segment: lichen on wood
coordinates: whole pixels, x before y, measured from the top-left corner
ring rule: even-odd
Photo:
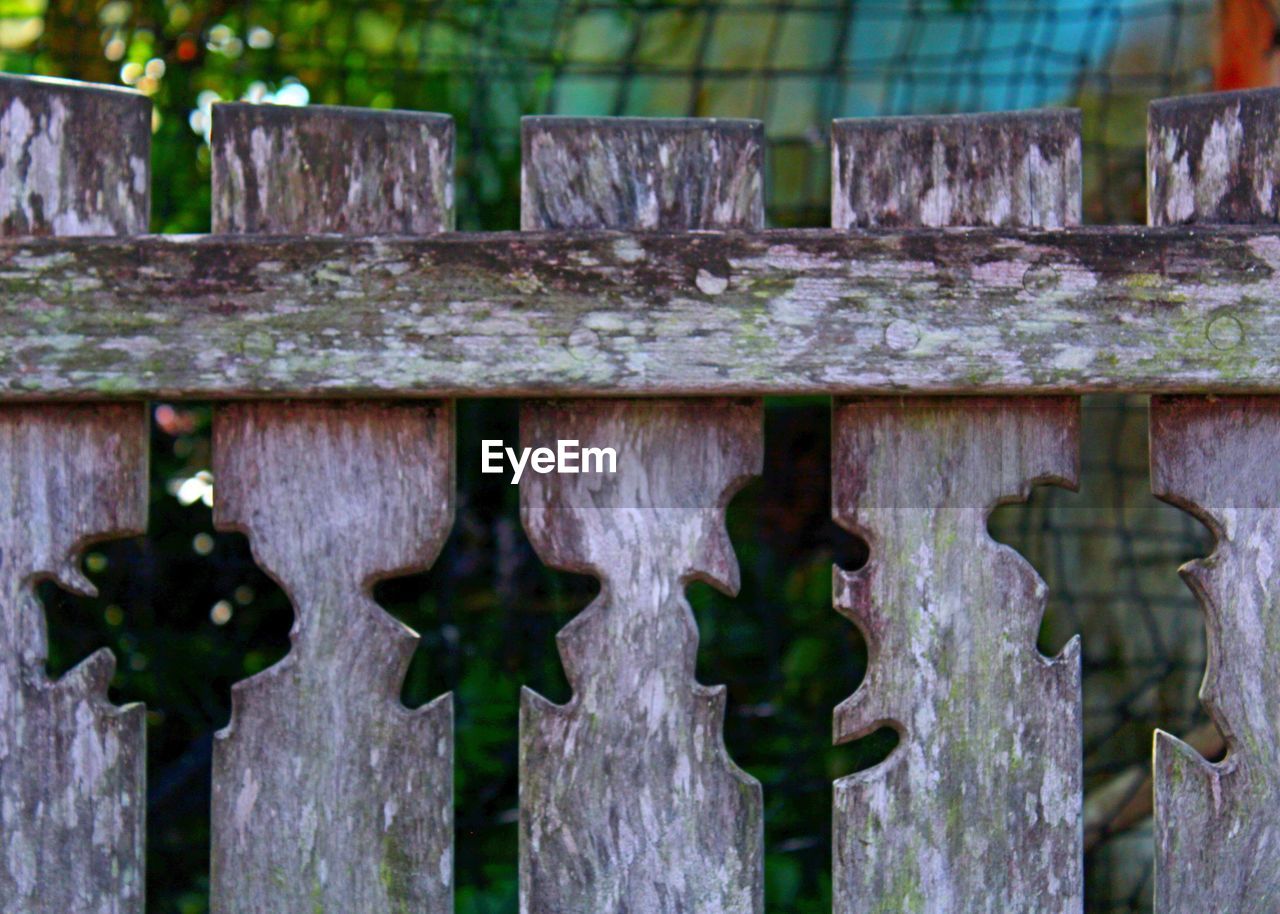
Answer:
[[[296,612],[289,653],[282,661],[233,688],[231,724],[217,738],[214,751],[212,910],[221,914],[271,914],[298,911],[441,914],[452,910],[452,704],[448,695],[410,712],[398,699],[417,636],[372,601],[375,580],[428,568],[451,526],[453,498],[452,414],[447,404],[229,403],[214,413],[215,522],[222,528],[246,532],[256,560],[290,595]]]
[[[143,95],[129,89],[65,81],[0,75],[0,233],[7,237],[32,236],[132,235],[146,232],[150,213],[150,164],[151,102]]]
[[[95,593],[78,568],[79,552],[93,539],[140,534],[145,524],[147,485],[146,425],[143,410],[135,404],[10,406],[0,409],[0,695],[0,816],[3,851],[0,855],[0,910],[36,914],[142,914],[144,893],[145,717],[142,705],[112,706],[105,691],[115,667],[111,651],[101,648],[55,682],[49,679],[45,666],[47,645],[43,609],[35,594],[35,582],[47,576],[76,593]]]
[[[212,151],[214,232],[252,234],[300,232],[370,235],[378,234],[417,235],[452,229],[454,221],[453,161],[454,131],[452,118],[443,114],[319,106],[303,108],[245,103],[219,103],[214,110],[211,146]]]
[[[1280,642],[1280,592],[1273,569],[1280,540],[1280,397],[1158,397],[1151,404],[1152,492],[1189,512],[1208,526],[1217,539],[1213,553],[1181,570],[1205,610],[1208,662],[1200,699],[1225,740],[1226,758],[1211,764],[1188,743],[1160,730],[1155,737],[1155,909],[1158,914],[1198,914],[1205,911],[1229,911],[1233,914],[1270,914],[1280,908],[1280,733],[1280,676],[1276,672],[1276,647]],[[1276,142],[1280,92],[1273,89],[1157,102],[1151,106],[1148,139],[1148,168],[1151,177],[1149,219],[1153,224],[1275,223],[1280,217],[1280,157]],[[1229,340],[1249,331],[1226,323],[1218,334]]]
[[[1081,222],[1081,120],[1079,110],[1050,109],[1013,113],[843,119],[833,122],[832,137],[833,200],[832,225],[843,230],[851,228],[982,225],[1060,228]]]
[[[868,540],[870,559],[859,571],[835,573],[835,606],[860,626],[868,641],[869,659],[865,682],[835,711],[835,739],[843,743],[890,725],[900,741],[884,763],[836,781],[833,813],[834,909],[838,914],[954,914],[1077,914],[1083,909],[1081,687],[1078,639],[1052,660],[1035,648],[1046,599],[1045,584],[1019,555],[991,540],[986,521],[997,504],[1027,495],[1032,482],[1074,485],[1078,460],[1079,406],[1075,399],[911,398],[896,400],[836,400],[833,418],[833,486],[835,519]],[[1032,112],[1014,115],[839,122],[837,130],[833,215],[837,227],[851,220],[975,225],[1070,224],[1079,219],[1079,118],[1074,113]],[[928,193],[918,207],[885,190],[896,182]],[[891,339],[913,346],[915,327],[898,324]]]
[[[701,580],[731,594],[738,590],[738,567],[724,524],[724,510],[732,494],[761,469],[762,413],[759,403],[714,401],[529,402],[521,410],[522,444],[554,448],[557,439],[617,450],[617,474],[532,474],[521,484],[522,516],[537,553],[554,567],[592,575],[601,581],[601,594],[559,634],[558,642],[573,695],[566,705],[556,705],[525,689],[521,713],[521,909],[528,914],[630,910],[647,914],[759,914],[763,909],[763,815],[760,784],[732,763],[723,744],[724,688],[703,686],[694,679],[698,633],[683,590],[690,580]]]
[[[526,689],[521,709],[520,907],[525,914],[633,911],[648,914],[761,914],[763,907],[763,808],[760,784],[732,762],[723,744],[724,689],[700,685],[695,678],[698,632],[682,589],[695,578],[736,593],[739,573],[723,520],[728,499],[762,464],[761,402],[714,400],[538,400],[521,406],[521,440],[526,447],[553,447],[559,439],[616,451],[616,473],[529,475],[521,485],[522,516],[535,549],[552,566],[593,575],[601,582],[601,595],[560,633],[558,643],[574,696],[559,706]],[[669,230],[761,226],[762,132],[758,122],[534,118],[524,122],[523,226],[546,229],[588,227]],[[706,272],[699,287],[724,291]]]
[[[55,681],[47,675],[47,626],[34,586],[45,577],[84,595],[95,590],[78,568],[80,550],[94,540],[142,533],[146,521],[148,436],[143,404],[27,405],[0,406],[0,911],[27,914],[143,914],[145,862],[145,713],[141,705],[113,706],[106,696],[115,658],[103,647]],[[150,102],[136,93],[64,83],[0,77],[0,236],[109,234],[145,231],[149,197]]]
[[[1151,405],[1152,486],[1156,496],[1189,511],[1211,528],[1217,541],[1212,555],[1186,565],[1181,571],[1205,608],[1210,658],[1200,698],[1226,740],[1227,754],[1221,763],[1210,763],[1191,746],[1169,733],[1157,730],[1155,743],[1156,911],[1165,914],[1229,911],[1233,914],[1271,914],[1280,908],[1280,732],[1280,675],[1275,662],[1280,637],[1280,596],[1274,571],[1280,539],[1280,398],[1158,397]]]
[[[1280,317],[1270,304],[1280,298],[1280,231],[1225,227],[1216,229],[918,230],[885,233],[790,230],[744,234],[684,233],[495,234],[376,239],[233,237],[0,240],[0,399],[167,397],[638,395],[993,393],[1280,391]]]
[[[835,605],[862,628],[869,646],[868,675],[856,693],[835,711],[835,737],[843,743],[889,725],[899,732],[899,744],[882,764],[835,783],[835,911],[1069,914],[1082,910],[1081,807],[1081,717],[1079,644],[1075,639],[1055,658],[1045,659],[1035,645],[1047,593],[1043,581],[1017,552],[990,539],[987,516],[1001,502],[1025,498],[1032,483],[1074,484],[1077,464],[1078,404],[1071,398],[841,401],[834,416],[834,512],[838,522],[868,539],[871,557],[861,570],[835,573]]]
[[[236,403],[217,408],[214,424],[215,521],[247,533],[255,556],[292,598],[296,612],[290,653],[280,663],[234,687],[232,724],[217,737],[214,750],[212,908],[215,914],[270,914],[308,911],[445,914],[453,910],[453,712],[450,694],[410,712],[398,697],[417,636],[381,609],[370,596],[375,579],[429,568],[452,524],[454,500],[453,410],[448,402]],[[214,227],[227,232],[436,232],[452,225],[452,120],[442,116],[318,107],[306,110],[235,105],[214,107]]]

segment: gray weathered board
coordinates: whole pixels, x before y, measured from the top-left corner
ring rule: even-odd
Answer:
[[[146,518],[148,437],[142,404],[7,406],[0,408],[0,911],[31,914],[142,914],[144,897],[145,718],[140,704],[117,708],[106,699],[115,659],[108,649],[98,650],[55,682],[46,672],[47,639],[43,609],[34,593],[37,581],[48,576],[73,591],[92,594],[94,589],[79,571],[79,553],[92,540],[142,533]],[[145,230],[149,214],[150,102],[134,92],[0,78],[0,235],[125,233]]]
[[[739,571],[723,522],[730,496],[762,467],[763,414],[761,402],[712,399],[636,401],[541,400],[522,404],[521,445],[555,449],[558,439],[616,451],[617,474],[527,474],[521,485],[522,515],[533,545],[550,565],[598,577],[602,592],[558,637],[573,696],[566,705],[555,705],[528,689],[522,695],[520,744],[520,904],[523,914],[591,914],[632,911],[648,914],[760,914],[763,910],[763,808],[760,784],[732,763],[723,744],[724,689],[700,685],[695,678],[698,633],[683,589],[694,578],[736,593]],[[758,121],[533,118],[524,120],[523,225],[527,228],[756,228],[762,224],[763,132]]]
[[[0,243],[0,397],[11,399],[146,396],[364,396],[888,393],[1280,390],[1280,233],[1273,229],[942,230],[848,234],[816,229],[745,234],[445,235],[413,239],[269,238],[192,238],[17,240]]]
[[[835,710],[835,738],[843,743],[890,725],[900,741],[884,763],[836,781],[833,817],[833,895],[836,914],[956,914],[1076,914],[1083,909],[1080,643],[1074,638],[1059,657],[1047,660],[1035,647],[1047,595],[1044,583],[1020,555],[990,539],[986,521],[997,504],[1026,496],[1033,482],[1076,483],[1080,407],[1073,398],[837,399],[833,416],[833,516],[867,539],[870,558],[857,572],[835,571],[835,606],[863,629],[869,648],[868,674],[858,690]],[[874,192],[894,175],[940,205],[884,216],[968,223],[1075,221],[1079,212],[1079,120],[1053,111],[1016,115],[929,118],[838,124],[833,213],[856,208],[858,219],[876,221]],[[980,177],[969,156],[982,156]],[[886,209],[896,205],[892,195],[881,195]]]
[[[1217,541],[1212,555],[1184,566],[1183,573],[1205,610],[1209,659],[1200,698],[1226,741],[1227,755],[1221,763],[1209,763],[1192,746],[1161,730],[1155,736],[1156,913],[1161,914],[1271,914],[1280,909],[1280,675],[1280,578],[1276,574],[1280,529],[1280,397],[1160,397],[1151,404],[1152,487],[1156,495],[1191,512],[1211,529]],[[1276,223],[1280,218],[1280,165],[1275,126],[1280,115],[1280,93],[1272,91],[1201,96],[1153,104],[1148,122],[1149,218],[1155,224]]]
[[[215,519],[220,526],[247,532],[254,556],[292,598],[296,612],[290,653],[280,663],[233,688],[233,719],[214,744],[212,910],[217,914],[329,911],[368,914],[447,914],[453,907],[453,719],[450,695],[410,712],[398,697],[417,636],[381,609],[370,596],[376,579],[428,568],[452,525],[454,490],[452,406],[442,402],[367,402],[237,403],[218,407],[214,423]],[[214,227],[225,232],[441,231],[451,225],[453,121],[441,115],[222,105],[214,108]]]

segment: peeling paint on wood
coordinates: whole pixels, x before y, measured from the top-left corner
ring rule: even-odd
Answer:
[[[0,233],[7,237],[28,236],[130,235],[146,232],[150,209],[150,169],[151,101],[133,90],[65,81],[0,75]]]
[[[521,485],[522,515],[534,547],[551,566],[593,575],[601,581],[600,596],[559,634],[559,646],[574,697],[561,707],[525,689],[521,711],[521,911],[525,914],[633,911],[648,914],[760,914],[763,910],[763,811],[760,785],[731,761],[723,744],[724,689],[700,685],[695,678],[698,632],[683,591],[689,580],[702,580],[734,594],[739,571],[723,523],[730,495],[761,469],[763,411],[759,401],[526,401],[521,412],[522,445],[555,447],[556,440],[575,439],[584,447],[614,447],[618,473],[529,475]],[[524,225],[528,228],[756,228],[762,222],[760,125],[755,122],[538,119],[525,120]],[[709,296],[725,289],[706,269],[695,281]]]
[[[990,225],[1059,228],[1081,222],[1081,116],[1077,110],[1043,110],[1027,112],[835,120],[832,127],[833,169],[833,226],[840,229],[877,227],[892,228]]]
[[[835,571],[835,604],[864,631],[870,652],[866,680],[835,712],[835,741],[851,741],[887,725],[898,731],[900,743],[881,765],[836,781],[833,818],[834,911],[838,914],[1079,914],[1083,907],[1082,828],[1082,703],[1078,638],[1050,661],[1035,649],[1046,600],[1046,585],[1020,555],[991,539],[986,524],[996,504],[1026,497],[1033,482],[1074,485],[1078,469],[1079,404],[1073,399],[836,400],[833,418],[834,517],[869,541],[870,561],[858,572]],[[852,206],[866,218],[948,220],[977,225],[1074,223],[1079,217],[1079,117],[1072,112],[1020,115],[841,123],[835,156],[850,168],[835,175],[833,217],[839,224]],[[883,189],[899,175],[907,186],[929,184],[944,200],[899,213],[897,198]]]
[[[450,403],[331,403],[235,404],[217,409],[214,426],[215,518],[219,525],[246,531],[256,558],[290,595],[296,611],[291,650],[282,662],[234,688],[232,724],[218,736],[214,752],[212,910],[217,914],[296,912],[448,914],[453,908],[453,710],[449,694],[410,712],[398,698],[417,636],[382,610],[370,596],[375,579],[429,568],[452,525],[454,498],[453,416]],[[378,114],[320,107],[306,111],[218,105],[214,110],[215,227],[244,232],[438,231],[451,225],[452,121],[438,115]]]
[[[1280,539],[1280,398],[1158,398],[1151,404],[1152,482],[1155,495],[1194,514],[1212,530],[1218,544],[1210,556],[1184,566],[1182,573],[1205,607],[1210,662],[1200,696],[1211,718],[1226,738],[1227,756],[1221,763],[1210,763],[1191,746],[1169,733],[1157,730],[1155,743],[1156,911],[1160,914],[1198,914],[1215,910],[1237,914],[1273,914],[1280,906],[1280,765],[1280,673],[1275,662],[1280,643],[1280,595],[1274,571]]]
[[[1159,397],[1151,403],[1152,488],[1157,496],[1192,513],[1213,532],[1217,544],[1212,554],[1181,569],[1205,610],[1208,662],[1200,698],[1226,741],[1227,757],[1215,765],[1174,735],[1157,730],[1155,741],[1155,911],[1159,914],[1197,914],[1227,910],[1235,914],[1270,914],[1280,908],[1280,745],[1275,724],[1280,718],[1280,677],[1275,670],[1280,641],[1280,592],[1273,569],[1280,543],[1280,397],[1199,398]],[[1280,219],[1280,152],[1276,141],[1280,91],[1264,90],[1164,101],[1151,106],[1148,147],[1151,187],[1150,220],[1156,224],[1274,223]]]
[[[115,661],[109,649],[98,650],[57,681],[48,678],[45,613],[35,594],[35,582],[47,576],[76,593],[95,592],[79,570],[79,554],[91,541],[143,532],[147,499],[147,425],[142,404],[9,406],[0,408],[0,910],[25,914],[141,914],[144,905],[145,717],[142,705],[114,707],[106,696]],[[0,235],[143,231],[147,217],[149,126],[149,104],[138,95],[61,83],[51,84],[0,78]],[[114,144],[105,150],[100,140],[108,124]]]
[[[0,399],[125,397],[626,395],[864,393],[1036,393],[1098,391],[1280,391],[1280,312],[1280,232],[1248,229],[1085,229],[1048,233],[971,229],[845,235],[815,230],[736,235],[467,236],[393,240],[177,238],[0,242]]]

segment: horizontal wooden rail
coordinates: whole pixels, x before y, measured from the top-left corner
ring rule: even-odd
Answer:
[[[1220,227],[1210,229],[918,230],[899,232],[767,231],[756,234],[505,233],[355,240],[332,237],[163,237],[16,239],[0,243],[0,397],[8,400],[125,397],[635,395],[703,394],[1056,393],[1113,390],[1164,392],[1280,392],[1280,233],[1272,228]]]

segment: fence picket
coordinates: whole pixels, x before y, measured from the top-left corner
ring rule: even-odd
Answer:
[[[247,532],[255,557],[282,585],[296,606],[291,651],[280,663],[234,687],[232,723],[219,735],[214,752],[212,910],[217,914],[270,914],[316,910],[388,914],[403,911],[442,914],[452,911],[453,797],[453,723],[451,695],[411,712],[398,697],[417,636],[375,604],[370,592],[375,579],[429,567],[451,526],[454,500],[452,404],[438,401],[390,403],[366,402],[237,403],[217,408],[214,426],[215,519],[220,527]],[[214,107],[214,230],[225,232],[433,232],[452,227],[452,120],[438,115],[346,109],[223,105]]]
[[[144,905],[145,717],[142,705],[112,706],[106,698],[115,660],[108,648],[97,651],[55,682],[46,673],[47,642],[43,608],[34,594],[35,581],[46,574],[78,593],[94,592],[78,568],[78,553],[91,540],[142,532],[146,519],[148,436],[142,403],[0,406],[0,816],[0,911],[40,914],[141,914]],[[149,214],[150,102],[129,91],[0,77],[0,236],[126,234],[145,231]]]
[[[1033,481],[1074,485],[1077,469],[1079,406],[1073,398],[906,398],[898,400],[836,400],[833,429],[833,514],[840,524],[867,537],[871,558],[862,570],[834,572],[836,608],[863,628],[870,649],[867,677],[856,693],[835,709],[835,739],[849,742],[888,724],[901,740],[884,763],[836,781],[834,804],[834,910],[839,914],[867,911],[1068,914],[1083,907],[1081,832],[1081,689],[1078,639],[1052,660],[1037,653],[1036,639],[1046,600],[1044,583],[1018,554],[992,541],[985,523],[996,504],[1025,496]],[[871,225],[1063,225],[1079,219],[1080,117],[1073,112],[1034,112],[1013,115],[837,121],[833,129],[833,222],[837,228]],[[885,344],[916,353],[919,328],[898,321],[885,327]]]
[[[1235,914],[1273,914],[1280,906],[1280,730],[1280,681],[1274,648],[1280,636],[1280,590],[1272,572],[1280,537],[1280,397],[1155,396],[1151,405],[1152,488],[1157,496],[1192,513],[1213,530],[1217,544],[1212,554],[1181,569],[1205,610],[1209,659],[1200,698],[1227,742],[1225,760],[1211,764],[1191,746],[1165,731],[1156,732],[1154,765],[1156,861],[1155,904],[1156,914],[1198,914],[1227,910]],[[1275,153],[1280,91],[1266,90],[1166,100],[1151,105],[1148,128],[1148,220],[1152,225],[1280,222],[1275,188],[1280,162]],[[1232,340],[1249,332],[1225,303],[1204,331],[1212,343]]]
[[[521,407],[521,444],[554,447],[558,438],[617,450],[617,474],[529,474],[520,486],[524,523],[541,557],[554,567],[592,574],[601,580],[601,595],[560,633],[558,641],[574,697],[560,707],[526,689],[521,707],[521,912],[577,914],[629,910],[657,914],[687,911],[748,913],[763,911],[763,817],[760,784],[731,762],[723,745],[724,687],[702,687],[694,678],[698,632],[682,590],[690,579],[702,579],[732,594],[738,587],[738,568],[724,526],[724,509],[732,493],[761,468],[763,411],[759,401],[704,400],[528,401]],[[644,229],[759,228],[762,224],[762,132],[754,121],[531,118],[523,122],[523,229],[616,228]],[[699,285],[708,294],[733,281],[726,264],[709,266]]]

